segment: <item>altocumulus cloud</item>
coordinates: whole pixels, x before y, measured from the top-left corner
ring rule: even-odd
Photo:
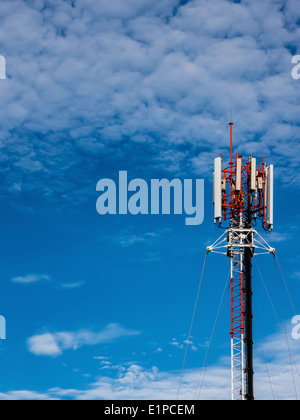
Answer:
[[[0,104],[2,111],[0,135],[1,188],[2,194],[39,194],[50,200],[82,201],[90,194],[95,181],[95,172],[101,161],[104,172],[107,156],[111,155],[111,167],[116,167],[120,161],[147,171],[151,168],[176,172],[202,174],[207,172],[207,162],[200,165],[202,152],[213,153],[227,149],[227,121],[230,107],[234,109],[237,121],[236,136],[239,140],[241,153],[258,152],[271,155],[282,177],[299,186],[299,139],[300,107],[298,102],[300,86],[291,76],[291,58],[296,52],[300,41],[298,0],[243,0],[236,2],[225,0],[162,0],[87,0],[83,2],[72,0],[3,0],[1,4],[0,51],[7,59],[7,80],[1,82]]]
[[[69,332],[67,331],[50,333],[48,332],[30,337],[27,341],[28,350],[35,355],[40,356],[45,356],[56,357],[62,355],[64,351],[72,349],[75,350],[83,346],[91,346],[103,343],[109,343],[120,338],[139,335],[141,332],[126,329],[117,324],[110,324],[99,332],[93,332],[89,330],[84,330]]]

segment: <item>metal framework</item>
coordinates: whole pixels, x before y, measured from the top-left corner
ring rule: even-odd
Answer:
[[[267,167],[262,158],[262,164],[257,168],[256,159],[251,155],[247,162],[238,153],[233,163],[233,146],[232,135],[233,123],[230,123],[230,166],[222,170],[222,157],[215,159],[214,188],[215,222],[221,227],[224,222],[229,221],[229,225],[223,234],[212,246],[208,247],[206,251],[228,256],[231,261],[231,385],[232,400],[254,400],[253,373],[252,300],[252,258],[257,255],[275,254],[275,249],[270,247],[260,234],[252,227],[260,219],[265,230],[270,231],[273,227],[273,166]]]

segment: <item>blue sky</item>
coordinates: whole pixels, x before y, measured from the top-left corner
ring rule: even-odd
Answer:
[[[233,109],[235,150],[246,156],[253,152],[259,159],[262,154],[276,167],[275,231],[266,239],[276,248],[295,307],[298,311],[300,274],[298,245],[300,81],[292,78],[292,57],[300,51],[299,7],[296,0],[261,1],[95,0],[75,1],[41,0],[1,0],[0,51],[7,61],[7,79],[0,81],[1,122],[0,127],[1,266],[0,313],[7,319],[7,340],[0,343],[0,399],[70,399],[175,398],[189,328],[206,248],[220,236],[213,223],[212,190],[213,160],[221,151],[228,160],[229,131],[228,126],[229,112]],[[117,179],[120,170],[127,170],[130,178],[203,178],[205,182],[205,222],[199,227],[185,227],[184,216],[100,216],[96,211],[96,185],[100,178]],[[258,274],[254,266],[254,310],[259,333],[255,332],[255,358],[257,398],[272,398],[260,341],[271,372],[275,398],[296,398],[287,351],[283,345],[285,340]],[[229,268],[229,260],[210,254],[208,261],[181,393],[182,398],[193,399]],[[230,398],[230,314],[228,293],[202,391],[201,398]],[[278,316],[291,338],[293,310],[282,285],[284,317],[272,257],[262,257],[258,262]],[[296,365],[300,371],[300,341],[289,339]],[[294,369],[296,385],[300,393],[299,373]]]

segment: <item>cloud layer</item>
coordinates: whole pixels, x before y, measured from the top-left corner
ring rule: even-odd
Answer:
[[[291,77],[292,59],[300,40],[298,1],[294,0],[259,1],[195,0],[182,2],[178,0],[127,0],[88,0],[84,2],[65,0],[3,0],[2,5],[2,22],[0,30],[0,52],[6,57],[8,80],[1,81],[0,101],[2,112],[0,138],[1,192],[41,194],[48,199],[67,199],[70,192],[78,191],[73,200],[81,200],[94,189],[95,169],[101,167],[104,172],[108,155],[112,165],[134,165],[138,169],[156,169],[178,173],[192,172],[205,175],[214,155],[227,149],[229,109],[233,108],[236,122],[235,139],[243,153],[263,153],[279,166],[279,175],[299,186],[299,135],[300,111],[299,100],[300,84]]]
[[[176,399],[180,372],[168,372],[160,371],[157,367],[145,368],[137,363],[127,363],[114,366],[103,357],[97,357],[105,366],[105,370],[111,370],[117,373],[113,376],[103,376],[96,378],[86,389],[64,389],[57,387],[44,392],[22,391],[13,391],[0,393],[0,399],[6,400],[11,399],[39,399],[43,400],[52,399],[107,400],[165,400]],[[255,371],[255,394],[257,400],[272,399],[296,399],[296,392],[299,396],[300,388],[299,369],[300,363],[299,340],[293,340],[289,336],[289,344],[293,366],[293,375],[291,368],[285,335],[282,331],[270,336],[262,343],[258,344],[255,352],[256,356],[254,361]],[[225,400],[231,398],[230,389],[230,361],[227,357],[222,359],[205,369],[193,369],[185,371],[180,396],[181,400],[206,399],[211,400]],[[85,334],[79,333],[72,334],[71,339],[56,334],[55,345],[59,348],[90,344],[93,341],[110,341],[118,336],[130,334],[116,326],[109,326],[96,338],[97,334],[87,339]],[[49,340],[47,352],[50,356],[50,349],[53,342]],[[47,343],[46,335],[43,343]],[[203,380],[203,387],[199,387]],[[53,355],[55,351],[53,346]]]

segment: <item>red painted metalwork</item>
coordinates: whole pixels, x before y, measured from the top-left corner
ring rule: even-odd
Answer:
[[[238,154],[237,153],[235,162],[233,162],[233,132],[232,134],[233,123],[230,123],[230,161],[229,166],[222,170],[224,180],[226,180],[226,185],[230,185],[229,191],[223,191],[223,200],[222,204],[223,216],[223,220],[233,219],[236,214],[245,213],[249,212],[250,208],[251,214],[263,218],[263,226],[267,229],[267,208],[266,189],[265,166],[264,157],[262,157],[262,163],[258,168],[256,179],[262,178],[262,182],[263,186],[262,190],[258,189],[254,192],[250,191],[251,168],[251,163],[243,160],[243,157]],[[242,159],[242,191],[236,191],[236,175],[238,159]]]

